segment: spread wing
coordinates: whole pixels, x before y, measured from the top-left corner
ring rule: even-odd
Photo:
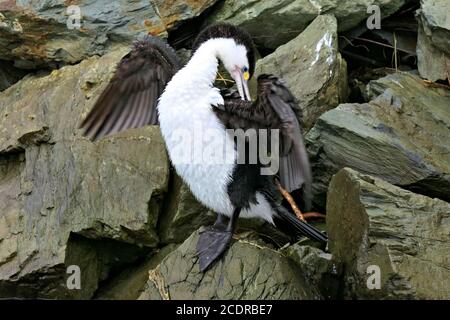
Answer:
[[[93,141],[129,128],[136,128],[147,125],[158,123],[156,106],[159,98],[165,87],[175,73],[180,69],[181,65],[175,52],[167,43],[156,37],[148,36],[143,40],[135,42],[133,49],[119,62],[115,74],[96,102],[93,108],[80,126],[84,131],[84,135]]]
[[[305,201],[308,208],[310,206],[311,198],[311,188],[312,178],[311,169],[307,153],[303,139],[301,128],[296,116],[294,109],[299,109],[293,95],[282,81],[274,77],[268,77],[266,81],[271,81],[271,89],[267,96],[271,106],[279,118],[281,124],[280,129],[282,140],[283,154],[280,158],[280,183],[289,191],[299,189],[302,185],[304,188]]]
[[[280,165],[279,176],[281,185],[290,192],[303,187],[305,202],[308,208],[311,202],[311,186],[312,178],[310,165],[303,139],[301,128],[294,111],[299,109],[294,97],[290,91],[282,81],[276,77],[271,75],[259,75],[258,82],[257,100],[253,102],[242,101],[232,94],[224,94],[225,105],[220,109],[216,109],[216,113],[220,120],[224,123],[227,128],[237,129],[240,128],[245,130],[251,128],[259,129],[263,128],[268,129],[280,129]]]

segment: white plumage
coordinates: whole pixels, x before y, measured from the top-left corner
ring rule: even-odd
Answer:
[[[236,153],[233,140],[227,133],[226,129],[213,112],[212,105],[223,104],[223,98],[217,88],[212,87],[218,71],[218,58],[229,68],[245,60],[248,66],[245,47],[241,45],[236,45],[233,39],[225,38],[207,40],[199,47],[187,65],[178,72],[167,85],[159,100],[158,108],[160,127],[172,162],[177,172],[188,185],[196,198],[207,207],[218,213],[231,216],[234,209],[227,192],[227,187],[231,179],[235,165]],[[273,223],[272,216],[273,212],[269,204],[262,194],[257,193],[258,204],[241,211],[240,217],[259,217]],[[211,134],[223,142],[222,146],[221,163],[215,163],[205,152],[199,157],[198,151],[204,150],[208,145],[208,140]],[[190,153],[189,161],[185,161],[186,152]],[[200,137],[194,134],[200,132],[202,133]]]

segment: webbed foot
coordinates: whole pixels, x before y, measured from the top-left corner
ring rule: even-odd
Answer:
[[[230,243],[231,243],[233,232],[225,230],[219,230],[213,226],[208,228],[201,232],[197,245],[197,253],[199,257],[199,261],[200,271],[204,272],[210,267],[212,263],[216,260],[227,250]]]

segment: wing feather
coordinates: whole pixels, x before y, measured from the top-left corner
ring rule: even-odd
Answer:
[[[122,58],[112,79],[100,96],[92,109],[81,125],[85,135],[93,141],[129,128],[136,128],[151,124],[158,124],[157,110],[156,110],[158,99],[168,82],[181,66],[180,62],[173,49],[163,41],[156,37],[149,36],[142,40],[136,42],[131,52]]]
[[[279,176],[281,185],[289,192],[298,189],[303,188],[303,195],[307,209],[309,209],[311,202],[311,186],[312,180],[311,169],[306,149],[304,143],[301,128],[295,112],[298,108],[295,98],[283,82],[274,76],[268,75],[260,75],[258,78],[258,85],[257,100],[253,102],[243,101],[238,98],[234,95],[229,93],[223,93],[225,104],[214,110],[217,116],[227,128],[236,129],[247,129],[251,128],[260,129],[279,129],[281,135]]]
[[[302,131],[294,110],[296,106],[295,98],[282,81],[272,76],[270,78],[272,83],[270,92],[268,98],[274,111],[276,112],[281,122],[280,129],[283,140],[290,147],[284,146],[288,152],[280,156],[280,182],[289,192],[301,188],[303,185],[306,206],[310,209],[311,203],[311,194],[312,174],[307,152],[304,144]]]

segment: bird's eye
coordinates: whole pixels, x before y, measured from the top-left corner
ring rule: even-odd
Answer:
[[[243,77],[245,81],[246,79],[246,81],[249,80],[250,76],[249,71],[248,73],[248,69],[245,65],[242,69],[243,73]]]

